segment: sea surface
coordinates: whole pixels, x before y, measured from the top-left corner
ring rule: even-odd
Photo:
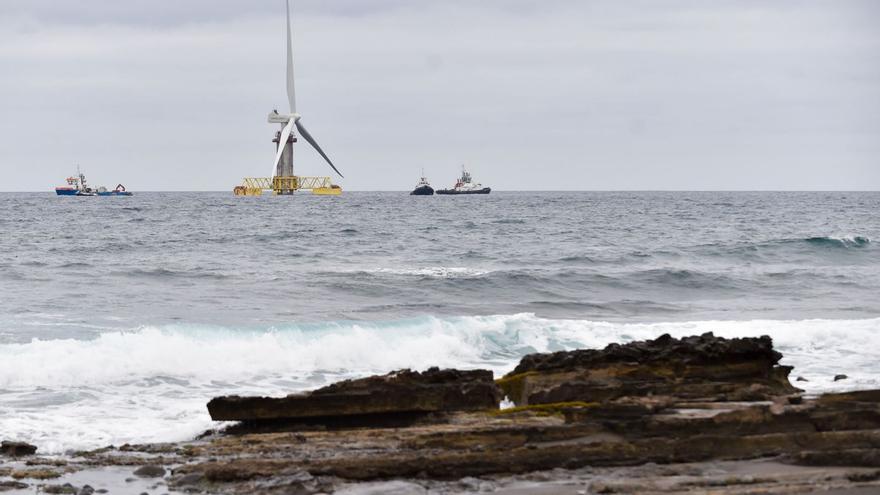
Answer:
[[[681,336],[711,331],[724,336],[770,335],[808,392],[880,386],[880,193],[566,192],[493,192],[490,196],[412,197],[405,193],[348,192],[337,198],[312,196],[237,198],[225,193],[139,193],[129,198],[84,198],[18,193],[0,193],[0,437],[33,442],[47,453],[141,442],[186,440],[213,426],[204,403],[220,394],[283,395],[345,378],[427,366],[482,367],[506,374],[527,353],[586,347],[670,334]],[[849,379],[833,382],[834,374],[847,374]]]

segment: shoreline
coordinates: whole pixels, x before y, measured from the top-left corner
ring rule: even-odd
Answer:
[[[500,378],[485,370],[403,370],[385,375],[342,381],[310,392],[282,397],[216,397],[207,406],[214,420],[238,420],[233,425],[185,442],[117,446],[58,456],[29,455],[29,446],[5,444],[0,459],[0,493],[136,493],[379,494],[504,492],[516,494],[669,493],[708,494],[821,492],[854,495],[880,489],[880,389],[808,396],[789,382],[790,367],[782,365],[769,337],[726,339],[707,334],[678,339],[668,336],[605,347],[525,356],[514,370]],[[504,397],[513,401],[514,408],[498,409]]]

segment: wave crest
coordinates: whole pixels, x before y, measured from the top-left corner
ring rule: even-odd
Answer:
[[[828,236],[810,237],[803,240],[810,244],[818,246],[823,246],[839,248],[859,248],[864,247],[870,244],[870,238],[863,236],[854,235],[852,236]]]
[[[258,329],[187,325],[150,326],[127,332],[107,332],[92,340],[59,339],[0,345],[0,388],[8,388],[111,383],[151,376],[176,376],[191,380],[248,380],[267,375],[307,376],[317,372],[345,375],[380,372],[403,367],[423,368],[433,365],[456,367],[488,367],[500,372],[508,372],[520,357],[530,352],[548,352],[566,349],[602,347],[610,343],[650,338],[666,333],[681,337],[711,331],[725,337],[772,335],[787,358],[796,360],[785,351],[793,349],[816,354],[798,365],[807,368],[822,366],[833,372],[836,366],[852,368],[835,356],[874,355],[880,361],[880,319],[854,320],[793,320],[703,321],[654,323],[628,323],[540,318],[530,313],[523,314],[440,318],[435,316],[380,322],[338,322],[315,324],[296,324]]]

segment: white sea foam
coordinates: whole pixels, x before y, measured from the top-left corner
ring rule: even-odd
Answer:
[[[261,329],[184,326],[145,327],[135,331],[106,333],[93,340],[35,340],[29,343],[0,345],[0,431],[4,436],[34,442],[47,452],[125,443],[182,440],[212,426],[204,405],[211,396],[230,393],[282,395],[344,378],[384,372],[405,367],[420,369],[433,366],[493,369],[498,374],[510,371],[523,354],[586,347],[602,347],[610,343],[655,337],[666,332],[679,337],[711,331],[727,337],[770,335],[784,356],[783,363],[796,366],[792,376],[802,376],[810,381],[796,383],[810,392],[880,387],[880,319],[777,321],[773,320],[628,323],[544,319],[528,314],[449,318],[428,317],[380,323],[346,322]],[[834,374],[845,373],[851,378],[834,383]]]
[[[859,246],[867,244],[871,242],[870,238],[866,236],[848,233],[849,234],[840,234],[829,236],[829,238],[837,240],[849,246]]]
[[[487,270],[465,267],[457,267],[429,266],[428,267],[406,268],[378,268],[367,270],[370,273],[380,273],[407,276],[411,276],[435,278],[470,278],[479,277],[491,273],[491,270]]]

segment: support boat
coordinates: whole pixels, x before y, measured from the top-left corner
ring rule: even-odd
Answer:
[[[85,175],[77,169],[77,176],[69,177],[66,179],[67,185],[56,187],[55,191],[57,195],[62,196],[132,196],[132,193],[126,190],[125,186],[118,184],[115,189],[109,190],[103,186],[93,188],[88,185]]]
[[[441,189],[436,191],[436,194],[441,195],[477,194],[488,194],[492,191],[490,187],[483,187],[481,183],[473,183],[471,175],[463,166],[462,169],[462,175],[456,182],[452,189]]]
[[[422,171],[422,175],[418,183],[415,188],[409,195],[418,195],[427,196],[434,195],[435,191],[430,185],[427,179]]]

